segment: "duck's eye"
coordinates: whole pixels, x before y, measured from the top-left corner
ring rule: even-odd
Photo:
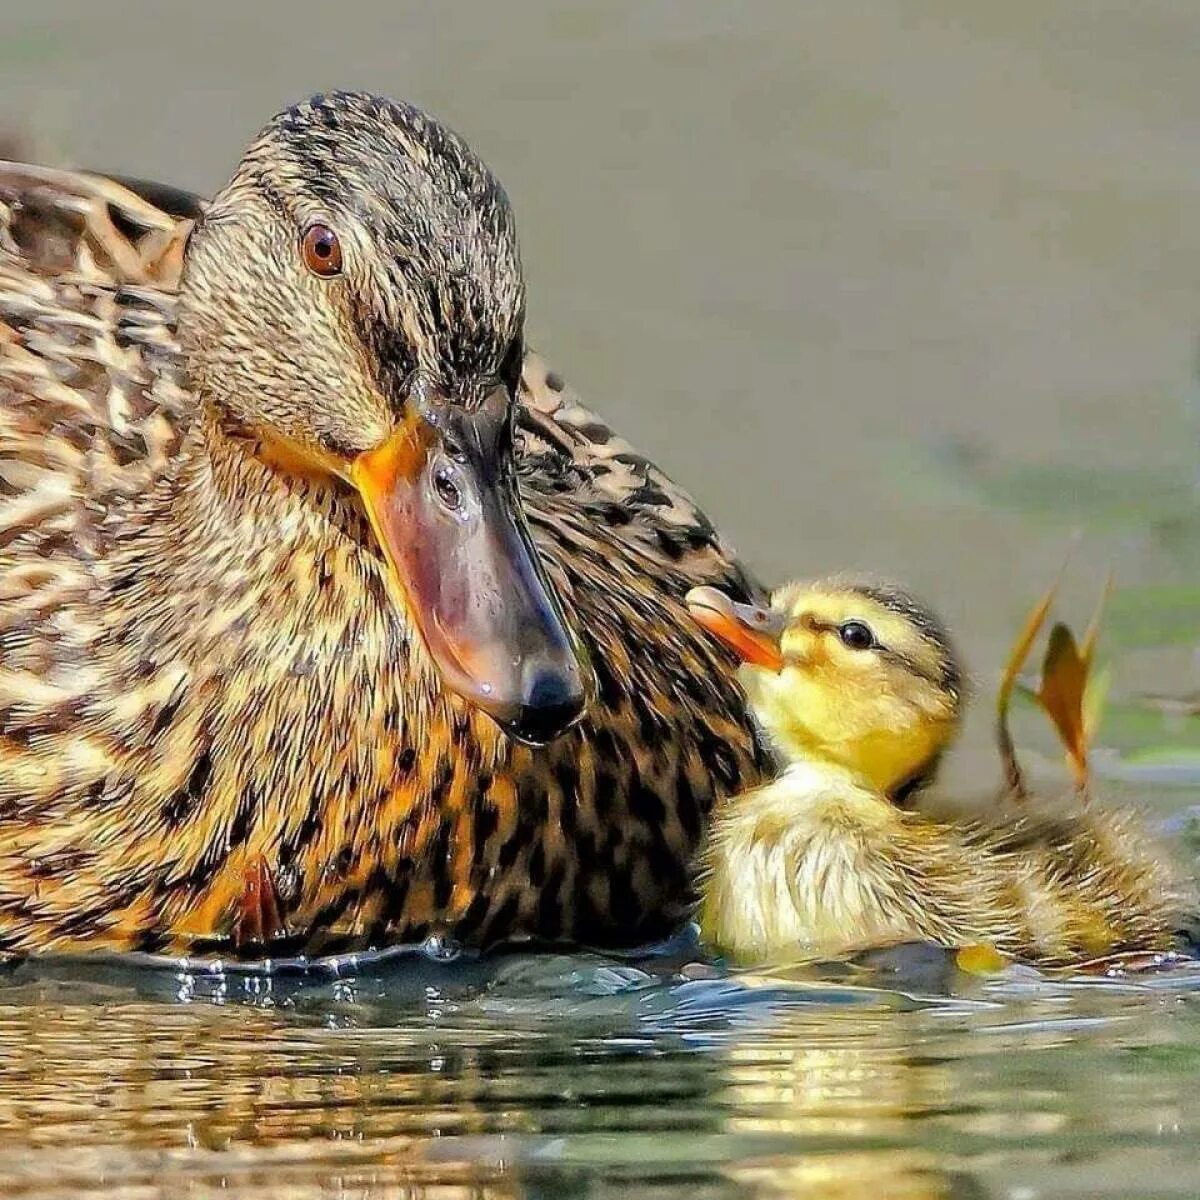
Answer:
[[[433,483],[436,494],[443,505],[449,512],[456,512],[462,505],[462,495],[459,487],[455,480],[453,471],[444,464],[435,469],[433,476]]]
[[[303,259],[306,266],[313,274],[325,278],[336,276],[342,272],[342,254],[339,239],[332,229],[320,223],[309,225],[304,233],[301,245]]]
[[[874,634],[870,627],[861,621],[850,620],[843,623],[839,626],[837,631],[841,641],[850,649],[864,651],[875,648],[877,644]]]

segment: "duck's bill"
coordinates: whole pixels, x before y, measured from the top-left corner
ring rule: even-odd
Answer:
[[[355,460],[351,473],[385,553],[398,598],[412,618],[446,686],[494,718],[511,736],[538,745],[554,739],[581,718],[587,706],[591,675],[540,562],[524,520],[514,479],[506,397],[496,396],[471,413],[448,405],[412,412],[391,439]]]
[[[706,586],[690,590],[685,599],[690,614],[700,625],[719,639],[745,662],[778,672],[784,665],[781,644],[784,622],[782,616],[766,606],[736,602],[717,588]]]

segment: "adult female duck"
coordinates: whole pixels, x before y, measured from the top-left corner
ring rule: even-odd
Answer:
[[[270,929],[313,951],[336,940],[380,944],[441,932],[477,944],[521,934],[611,942],[649,937],[676,920],[687,900],[687,868],[714,798],[756,783],[765,763],[727,659],[685,616],[683,594],[705,582],[744,596],[751,586],[713,529],[685,495],[579,405],[523,346],[523,291],[512,214],[501,186],[459,138],[416,110],[365,94],[320,95],[275,117],[249,149],[228,186],[204,209],[177,192],[16,165],[0,165],[0,947],[17,951],[98,947],[178,950],[231,933],[249,879],[269,890]]]

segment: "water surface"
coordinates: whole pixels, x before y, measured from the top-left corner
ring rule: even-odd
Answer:
[[[378,1195],[463,1196],[1192,1196],[1197,1188],[1200,969],[1188,966],[1135,978],[1051,982],[1019,969],[988,983],[956,975],[940,960],[909,963],[899,979],[892,973],[694,978],[683,947],[660,958],[621,961],[587,956],[507,956],[484,963],[407,960],[306,978],[104,967],[21,968],[0,988],[0,1185],[5,1195],[338,1196]]]

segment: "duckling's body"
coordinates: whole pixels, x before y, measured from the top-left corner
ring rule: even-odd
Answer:
[[[955,948],[984,943],[1017,958],[1046,963],[1076,962],[1129,950],[1166,950],[1174,944],[1181,897],[1169,864],[1131,817],[1097,811],[1030,814],[1026,805],[985,823],[943,821],[901,808],[841,768],[792,763],[777,781],[728,802],[716,817],[705,859],[708,874],[700,919],[705,940],[742,962],[782,957],[836,958],[878,946],[919,941]]]
[[[716,818],[705,860],[708,873],[700,919],[705,940],[738,960],[761,961],[784,955],[833,958],[871,947],[918,940],[952,946],[1004,942],[1012,925],[1012,904],[991,871],[985,854],[949,829],[898,808],[849,771],[827,764],[792,763],[776,781],[728,802]]]
[[[667,928],[688,902],[688,865],[714,798],[759,779],[765,759],[723,654],[688,629],[681,597],[701,580],[746,593],[750,583],[690,499],[582,407],[534,355],[515,366],[516,473],[532,533],[571,635],[585,646],[598,683],[585,719],[545,748],[522,744],[446,684],[415,618],[418,592],[397,590],[395,562],[379,549],[400,509],[365,505],[347,482],[380,465],[373,441],[426,403],[434,433],[460,412],[433,393],[457,372],[505,373],[488,339],[511,326],[520,290],[507,276],[503,195],[463,146],[420,114],[370,97],[330,96],[282,115],[193,238],[187,350],[180,349],[179,254],[188,224],[109,180],[3,165],[0,173],[0,948],[18,951],[99,947],[183,950],[231,932],[249,873],[265,871],[296,946],[313,951],[336,941],[383,944],[440,933],[478,944],[516,935],[630,942]],[[427,163],[466,179],[464,194],[481,205],[476,246],[448,239],[445,254],[474,255],[443,277],[435,256],[427,291],[404,292],[416,252],[371,267],[355,213],[339,215],[335,160],[321,173],[320,154],[362,153],[345,188],[382,187],[415,143],[401,208],[373,210],[372,237],[400,239],[440,202]],[[314,279],[297,265],[291,211],[341,223],[347,278]],[[569,723],[539,680],[520,682],[557,731]],[[288,292],[251,305],[234,290],[278,286]],[[250,261],[261,276],[226,284],[223,272]],[[263,243],[254,256],[234,249],[243,232]],[[305,388],[337,387],[319,410]],[[437,588],[416,562],[411,587]],[[500,280],[469,297],[473,275]],[[467,425],[488,400],[462,405]]]
[[[777,593],[773,619],[758,614],[759,639],[778,638],[778,659],[741,670],[756,712],[786,762],[777,780],[727,801],[717,811],[706,855],[700,922],[704,940],[738,961],[840,956],[875,947],[915,940],[956,948],[984,943],[1012,956],[1043,963],[1071,963],[1124,951],[1168,949],[1173,943],[1184,893],[1174,869],[1132,816],[1069,804],[1057,809],[1028,801],[1003,803],[984,820],[940,819],[896,804],[896,792],[914,780],[927,779],[958,725],[962,676],[945,633],[923,606],[897,591],[836,583],[789,587]],[[729,642],[753,630],[755,609],[701,595],[697,613],[719,634],[740,615],[742,628]],[[846,629],[860,644],[843,644]]]

